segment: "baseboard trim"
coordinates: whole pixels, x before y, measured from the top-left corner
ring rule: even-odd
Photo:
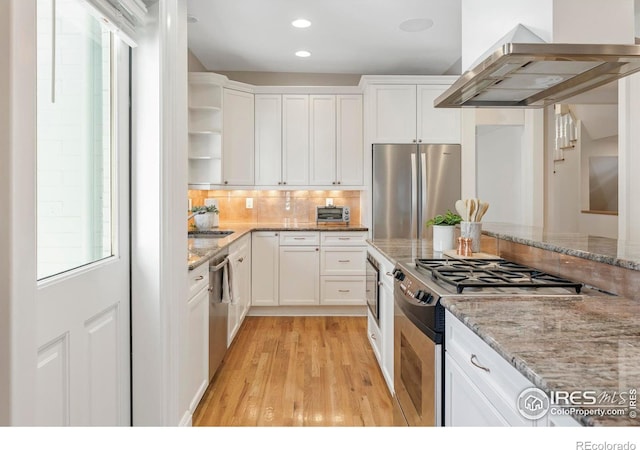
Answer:
[[[361,306],[275,306],[271,307],[267,306],[252,306],[247,314],[249,316],[367,316],[367,306]]]

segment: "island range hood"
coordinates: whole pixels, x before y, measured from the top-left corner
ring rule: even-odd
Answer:
[[[510,107],[531,108],[547,106],[640,71],[640,45],[576,44],[547,43],[522,25],[518,26],[487,52],[447,90],[434,100],[434,106],[444,108],[475,107]]]

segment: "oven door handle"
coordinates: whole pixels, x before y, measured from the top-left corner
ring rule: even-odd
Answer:
[[[482,365],[477,362],[477,357],[475,354],[471,354],[470,362],[476,367],[485,371],[488,373],[490,373],[490,369]]]

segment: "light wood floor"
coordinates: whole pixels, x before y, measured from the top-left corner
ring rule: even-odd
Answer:
[[[244,322],[215,377],[194,414],[193,422],[194,426],[391,426],[393,422],[392,400],[367,338],[367,317],[247,317]]]

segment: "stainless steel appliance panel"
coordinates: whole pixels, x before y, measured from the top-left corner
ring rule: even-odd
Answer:
[[[449,209],[455,212],[455,202],[461,198],[461,150],[459,145],[443,145],[430,144],[419,146],[421,174],[421,187],[420,191],[421,205],[420,217],[419,238],[432,238],[432,227],[425,227],[425,222],[438,214],[444,214]]]
[[[378,262],[375,259],[371,254],[367,253],[365,287],[366,301],[369,309],[378,326],[380,326],[380,312],[379,297],[380,271]]]
[[[373,150],[373,238],[408,238],[416,235],[418,193],[416,188],[417,164],[417,145],[409,144],[375,144]]]
[[[395,292],[396,299],[394,307],[394,382],[395,398],[400,414],[394,412],[394,426],[442,426],[442,370],[442,345],[429,338],[399,306],[403,303],[402,294]]]
[[[389,238],[427,238],[431,230],[425,228],[425,221],[437,214],[443,214],[449,209],[454,210],[455,201],[459,199],[461,194],[461,168],[460,145],[452,144],[374,144],[373,149],[373,194],[372,198],[373,224],[372,234],[374,239]]]
[[[209,379],[212,380],[225,355],[227,348],[228,318],[228,304],[222,303],[223,293],[223,271],[229,262],[228,255],[224,254],[216,257],[210,261],[209,314]]]

